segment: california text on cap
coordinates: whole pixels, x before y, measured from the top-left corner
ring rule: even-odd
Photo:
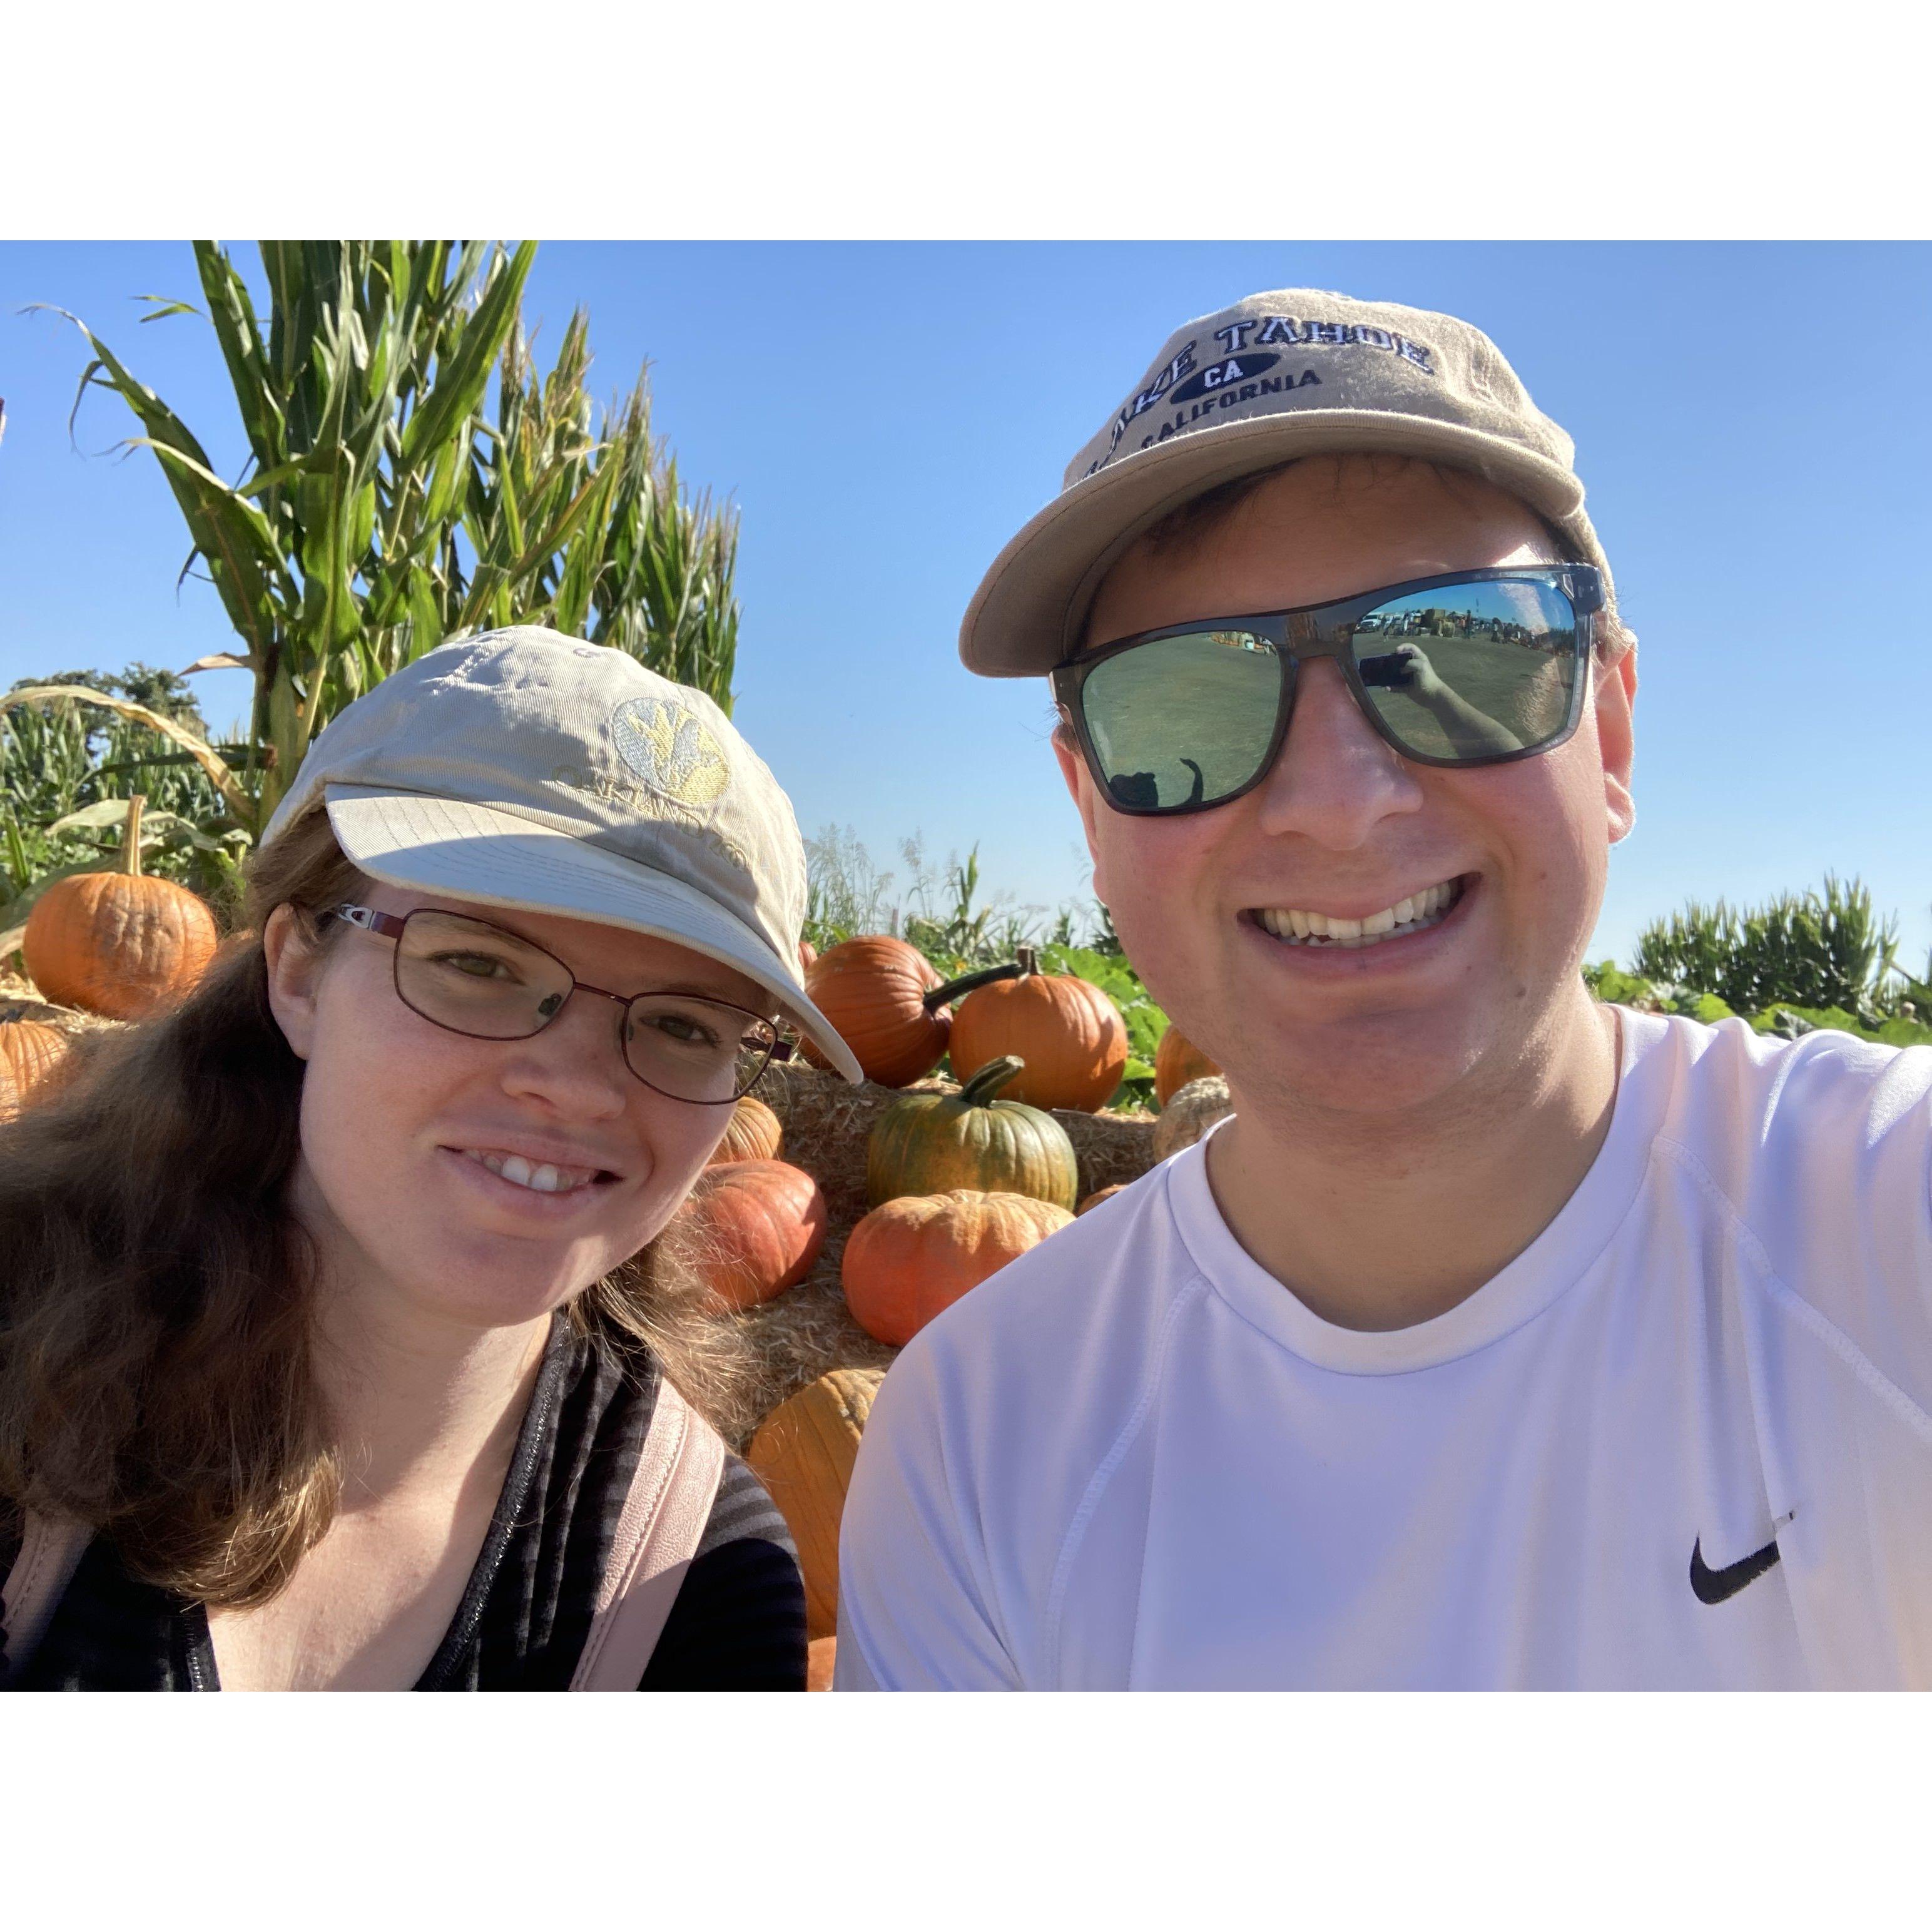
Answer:
[[[1136,536],[1183,502],[1223,483],[1316,452],[1392,453],[1426,458],[1484,476],[1540,512],[1609,578],[1607,562],[1585,511],[1570,437],[1538,410],[1501,352],[1483,332],[1454,316],[1317,290],[1288,290],[1257,294],[1176,330],[1108,420],[1067,466],[1060,494],[1009,542],[981,583],[962,622],[959,654],[969,669],[987,676],[1041,675],[1072,654],[1100,580]]]

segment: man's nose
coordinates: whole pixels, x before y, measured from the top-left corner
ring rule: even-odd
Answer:
[[[1376,733],[1356,704],[1340,668],[1325,658],[1300,666],[1289,729],[1273,766],[1258,790],[1260,828],[1274,835],[1298,834],[1334,850],[1350,850],[1366,844],[1382,820],[1418,811],[1424,797],[1414,770]]]

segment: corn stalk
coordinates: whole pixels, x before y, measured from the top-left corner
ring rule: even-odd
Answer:
[[[205,313],[223,355],[250,452],[242,482],[226,483],[188,425],[77,317],[92,352],[75,406],[91,386],[110,389],[132,410],[188,522],[192,547],[184,575],[199,565],[219,595],[241,644],[189,668],[245,668],[255,680],[249,734],[254,754],[222,795],[245,830],[257,833],[294,778],[309,743],[338,711],[403,664],[450,637],[513,622],[543,622],[619,647],[729,705],[738,610],[730,590],[736,538],[734,519],[680,493],[674,466],[652,443],[644,382],[602,422],[586,387],[590,360],[586,318],[573,316],[554,368],[540,376],[519,323],[536,244],[392,242],[265,242],[260,250],[270,311],[264,328],[245,280],[218,244],[194,244],[205,308],[160,303],[149,316]],[[486,406],[493,374],[498,388],[494,420]]]

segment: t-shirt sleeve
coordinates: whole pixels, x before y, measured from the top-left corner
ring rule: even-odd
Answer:
[[[840,1598],[834,1690],[1016,1690],[1024,1685],[998,1628],[982,1551],[962,1525],[974,1517],[956,1491],[942,1446],[943,1408],[932,1354],[916,1340],[888,1372],[868,1419],[842,1520]]]
[[[807,1659],[805,1594],[795,1548],[784,1522],[755,1474],[739,1458],[729,1454],[706,1527],[639,1686],[640,1690],[804,1690]]]

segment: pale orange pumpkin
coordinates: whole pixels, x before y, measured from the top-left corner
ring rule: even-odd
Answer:
[[[123,841],[122,872],[81,874],[56,881],[40,894],[28,916],[22,946],[29,975],[47,1000],[122,1020],[142,1020],[176,1001],[193,988],[217,950],[218,933],[212,913],[199,896],[170,880],[145,876],[140,871],[139,830],[144,795],[131,798]]]
[[[44,1098],[58,1089],[68,1070],[64,1063],[70,1045],[68,1036],[54,1026],[30,1019],[0,1022],[0,1060],[4,1060],[12,1076],[22,1104],[38,1096]]]
[[[808,1641],[806,1689],[808,1692],[828,1692],[832,1690],[836,1663],[836,1634],[829,1634]]]
[[[782,1144],[782,1126],[771,1108],[754,1095],[746,1094],[735,1102],[722,1138],[707,1163],[708,1166],[743,1161],[776,1160]]]
[[[830,1371],[774,1408],[759,1426],[746,1452],[746,1460],[763,1482],[787,1523],[798,1552],[806,1589],[808,1636],[816,1640],[836,1630],[838,1582],[838,1536],[844,1503],[860,1438],[884,1371],[875,1368],[839,1368]]]
[[[1184,1037],[1178,1028],[1170,1024],[1158,1042],[1154,1065],[1156,1099],[1159,1106],[1164,1107],[1175,1091],[1196,1079],[1218,1076],[1223,1070]]]
[[[957,1190],[935,1196],[898,1197],[872,1210],[858,1223],[848,1238],[842,1262],[842,1280],[848,1306],[858,1324],[878,1340],[900,1346],[946,1307],[1073,1218],[1064,1207],[1015,1194]]]
[[[1124,1191],[1128,1183],[1112,1184],[1091,1192],[1080,1201],[1076,1210],[1076,1218],[1082,1216]]]
[[[800,1169],[774,1160],[754,1160],[710,1166],[701,1174],[678,1215],[691,1263],[727,1306],[741,1310],[766,1300],[805,1278],[822,1250],[829,1226],[828,1205],[814,1179]]]
[[[816,957],[806,972],[806,989],[812,1000],[848,1044],[868,1080],[902,1088],[931,1072],[946,1052],[952,1020],[947,1004],[972,988],[1016,970],[1009,965],[945,982],[920,952],[904,940],[874,934],[841,941]],[[829,1064],[808,1041],[805,1055],[816,1066]]]
[[[1216,1121],[1234,1112],[1228,1084],[1223,1078],[1212,1076],[1192,1081],[1176,1091],[1154,1123],[1152,1139],[1153,1159],[1158,1163],[1197,1142]]]
[[[1108,994],[1077,976],[1040,973],[1032,949],[1021,949],[1018,976],[982,986],[962,1000],[954,1016],[950,1050],[955,1076],[963,1082],[994,1059],[1018,1056],[1025,1066],[1006,1088],[1006,1097],[1040,1107],[1093,1112],[1103,1107],[1117,1090],[1129,1055],[1126,1022]]]

